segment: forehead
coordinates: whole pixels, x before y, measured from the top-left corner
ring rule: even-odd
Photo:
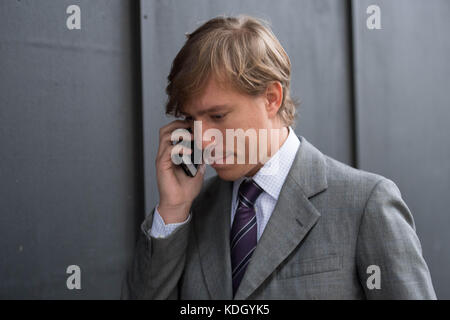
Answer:
[[[206,83],[206,85],[202,92],[197,96],[192,98],[186,103],[184,105],[182,112],[192,114],[200,112],[215,106],[232,105],[236,104],[239,101],[246,98],[245,95],[238,92],[230,86],[222,83],[219,83],[214,77],[210,77]]]

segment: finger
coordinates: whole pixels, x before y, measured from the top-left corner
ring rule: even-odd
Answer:
[[[163,154],[168,146],[171,146],[178,143],[179,144],[190,148],[191,144],[191,140],[193,139],[193,135],[189,133],[190,134],[183,134],[183,136],[181,140],[177,141],[172,139],[172,138],[171,134],[167,133],[166,135],[161,138],[160,144],[158,149],[157,156],[159,156]]]
[[[189,147],[185,146],[181,144],[177,144],[173,146],[171,150],[171,154],[188,155],[192,154],[192,149]]]
[[[187,121],[183,120],[176,120],[160,128],[159,135],[160,133],[160,138],[166,134],[171,132],[178,128],[186,128],[184,129],[190,128],[191,124]]]
[[[172,154],[186,155],[190,155],[193,152],[191,148],[180,144],[175,144],[177,145],[168,145],[161,148],[161,152],[158,155],[159,158],[164,161],[170,159],[171,159]]]
[[[191,142],[194,138],[194,135],[184,128],[178,128],[173,131],[167,132],[160,136],[160,145],[167,145],[179,143],[183,143],[185,145],[189,145],[190,147]]]
[[[188,142],[192,141],[194,139],[193,134],[190,133],[186,131],[185,132],[181,132],[173,133],[176,131],[171,131],[173,132],[168,132],[164,134],[164,135],[160,137],[160,145],[169,145],[183,141]],[[182,139],[177,139],[180,138]]]
[[[191,162],[190,154],[191,156],[192,152],[193,151],[189,148],[179,145],[175,145],[171,146],[167,146],[159,158],[160,163],[166,163],[170,162],[174,165],[180,165],[182,161],[187,162]]]

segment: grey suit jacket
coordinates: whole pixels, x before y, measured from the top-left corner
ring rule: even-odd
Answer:
[[[231,267],[229,242],[232,183],[213,177],[205,182],[201,192],[192,205],[192,219],[166,238],[153,238],[147,233],[152,224],[153,213],[144,221],[137,245],[134,260],[123,283],[122,298],[143,299],[379,299],[436,299],[428,267],[422,256],[421,246],[415,231],[414,220],[397,187],[392,181],[381,176],[352,168],[323,154],[304,138],[300,136],[301,144],[270,219],[257,245],[235,297],[232,294]]]

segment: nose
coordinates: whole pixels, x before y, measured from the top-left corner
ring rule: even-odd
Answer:
[[[202,133],[201,140],[202,150],[203,150],[214,141],[214,138],[208,139],[208,137],[206,137],[204,133],[209,129],[211,128],[204,120],[202,123],[202,128],[201,135]]]
[[[201,121],[195,123],[195,136],[196,144],[197,148],[201,148],[203,152],[208,146],[212,147],[211,143],[215,142],[219,144],[218,147],[220,148],[223,146],[219,145],[222,144],[224,139],[222,131],[217,128],[213,123],[208,123],[208,121]],[[216,142],[216,138],[218,139]]]

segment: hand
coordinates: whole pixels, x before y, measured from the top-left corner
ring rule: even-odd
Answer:
[[[156,159],[157,182],[160,197],[159,202],[158,211],[166,224],[171,223],[176,223],[185,221],[189,215],[189,211],[193,201],[199,193],[202,185],[205,169],[205,163],[201,164],[195,177],[191,177],[187,176],[181,167],[173,163],[171,155],[172,151],[175,146],[172,144],[171,137],[172,132],[180,128],[188,129],[191,125],[185,121],[180,120],[176,120],[161,128],[159,134],[159,147]],[[191,150],[183,147],[182,154],[190,154]]]

